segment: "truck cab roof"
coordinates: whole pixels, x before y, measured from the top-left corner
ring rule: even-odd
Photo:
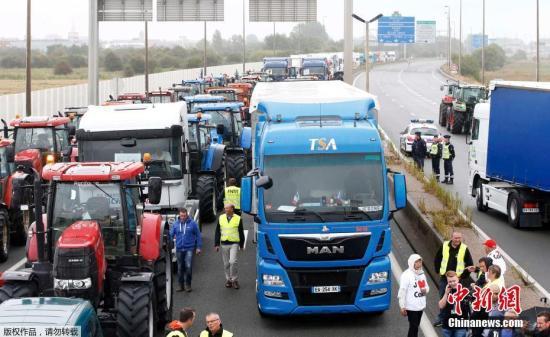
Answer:
[[[34,297],[30,298],[19,298],[7,300],[0,305],[0,325],[9,326],[25,326],[29,325],[34,326],[80,326],[87,321],[90,315],[95,315],[95,311],[91,304],[86,300],[75,298],[53,297]]]
[[[184,100],[189,103],[214,102],[223,102],[225,99],[225,97],[217,95],[207,94],[198,94],[200,95],[186,96],[185,95]]]
[[[220,102],[218,103],[202,103],[194,105],[192,109],[192,113],[195,113],[201,111],[217,111],[230,110],[235,112],[239,112],[241,107],[245,105],[241,102]]]
[[[14,120],[10,122],[10,125],[14,127],[28,128],[43,127],[54,127],[66,124],[70,122],[70,119],[67,117],[61,117],[39,116],[29,116],[27,117],[19,118]]]

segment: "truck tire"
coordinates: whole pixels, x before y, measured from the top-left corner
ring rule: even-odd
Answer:
[[[155,264],[155,274],[154,283],[157,302],[157,308],[156,310],[158,315],[157,328],[162,329],[166,324],[172,320],[173,296],[172,267],[172,246],[169,239],[169,231],[165,228],[164,235],[165,245],[164,245],[160,255]]]
[[[10,239],[9,216],[6,210],[2,209],[0,212],[0,262],[4,262],[8,259],[9,253]]]
[[[135,283],[122,284],[119,289],[117,306],[118,310],[117,315],[117,325],[116,329],[118,337],[155,337],[155,309],[156,305],[155,296],[152,288],[154,284],[147,282]]]
[[[439,117],[439,122],[440,126],[445,127],[447,122],[446,114],[447,112],[447,105],[446,105],[442,103],[440,104]]]
[[[483,203],[483,190],[482,186],[483,182],[481,179],[477,179],[475,185],[474,190],[474,194],[476,202],[476,206],[479,211],[481,212],[485,212],[488,210],[488,206]]]
[[[231,154],[226,154],[225,160],[226,170],[226,176],[229,178],[235,178],[237,181],[237,186],[240,187],[241,179],[246,173],[246,159],[243,153],[235,153]]]
[[[522,202],[521,201],[520,195],[515,191],[514,191],[509,194],[507,205],[507,211],[508,221],[513,227],[518,228],[519,228],[520,220],[520,212],[521,214],[520,206]]]
[[[464,124],[464,116],[462,113],[458,113],[454,112],[453,115],[453,123],[450,130],[452,134],[458,134],[462,133],[463,128]]]
[[[217,182],[215,177],[210,175],[202,175],[198,178],[197,185],[197,193],[199,197],[200,221],[210,222],[215,220],[217,211],[217,199],[218,197],[216,192],[217,188]]]
[[[33,297],[37,295],[37,288],[35,283],[31,281],[26,281],[24,282],[19,282],[7,283],[0,288],[0,304],[9,299],[25,297]]]

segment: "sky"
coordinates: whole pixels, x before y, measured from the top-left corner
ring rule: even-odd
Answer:
[[[77,31],[82,38],[88,36],[88,0],[32,0],[32,38],[45,38],[55,36],[66,38],[69,31]],[[459,14],[459,4],[461,0],[354,0],[354,13],[367,19],[378,14],[390,15],[397,10],[404,16],[415,16],[416,20],[436,20],[438,34],[447,35],[447,6],[451,7],[451,33],[458,38]],[[536,37],[536,0],[486,0],[486,32],[490,38],[519,38],[525,41],[534,41]],[[25,38],[26,0],[0,0],[0,38]],[[183,36],[190,40],[202,39],[203,29],[202,23],[185,22],[181,23],[152,22],[149,26],[150,39],[178,40]],[[334,39],[342,39],[344,30],[343,19],[344,0],[317,0],[317,20],[324,25],[329,35]],[[227,38],[234,34],[242,34],[242,10],[243,0],[225,0],[225,21],[208,23],[209,40],[216,29],[221,31],[223,37]],[[143,23],[128,22],[126,23],[102,22],[100,26],[100,39],[104,41],[136,38],[143,29]],[[463,0],[463,39],[470,33],[480,33],[482,28],[482,0]],[[540,0],[540,38],[550,38],[550,0]],[[256,34],[260,39],[273,33],[273,23],[252,23],[246,22],[247,34]],[[293,29],[294,23],[276,23],[275,28],[278,33],[288,33]],[[364,26],[356,21],[354,25],[354,33],[356,37],[363,35]]]

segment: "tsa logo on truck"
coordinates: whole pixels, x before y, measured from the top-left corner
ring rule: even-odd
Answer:
[[[310,143],[310,150],[313,151],[322,151],[337,150],[337,147],[336,142],[334,138],[330,138],[327,142],[327,138],[315,138],[313,139],[309,139]]]

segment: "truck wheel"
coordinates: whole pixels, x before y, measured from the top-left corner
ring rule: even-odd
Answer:
[[[455,134],[459,134],[462,133],[463,128],[464,124],[464,115],[461,113],[455,113],[457,112],[453,113],[453,123],[451,127],[451,133]]]
[[[479,211],[481,212],[485,212],[488,210],[488,206],[483,203],[483,190],[482,185],[483,183],[480,178],[478,181],[477,179],[474,189],[474,193],[476,202],[476,206]]]
[[[246,159],[243,153],[236,153],[234,154],[226,154],[225,160],[226,170],[226,176],[229,178],[235,178],[237,181],[237,186],[240,186],[240,181],[242,177],[246,174]]]
[[[37,288],[35,283],[31,281],[24,281],[26,282],[21,282],[7,283],[0,288],[0,304],[9,299],[25,297],[33,297],[37,295]]]
[[[155,264],[155,290],[157,302],[157,309],[158,317],[157,328],[162,329],[166,324],[172,320],[172,302],[173,298],[172,269],[172,251],[169,239],[169,231],[165,229],[164,239],[166,243],[163,248],[161,254]]]
[[[440,126],[445,127],[446,125],[447,120],[446,115],[447,111],[447,107],[444,103],[440,104],[439,117],[439,122]]]
[[[156,303],[154,293],[152,289],[152,284],[148,283],[133,283],[123,284],[119,287],[118,299],[117,326],[116,328],[118,337],[154,337],[155,333],[155,311]]]
[[[9,218],[8,214],[5,209],[0,211],[0,262],[4,262],[8,259],[10,242],[10,237]]]
[[[508,222],[513,226],[516,228],[519,228],[520,210],[521,201],[520,197],[518,193],[514,191],[510,193],[508,199],[507,208]]]
[[[210,175],[203,175],[198,178],[197,185],[197,192],[199,197],[200,221],[210,222],[215,220],[217,211],[217,192],[216,194],[217,183],[215,177]]]

